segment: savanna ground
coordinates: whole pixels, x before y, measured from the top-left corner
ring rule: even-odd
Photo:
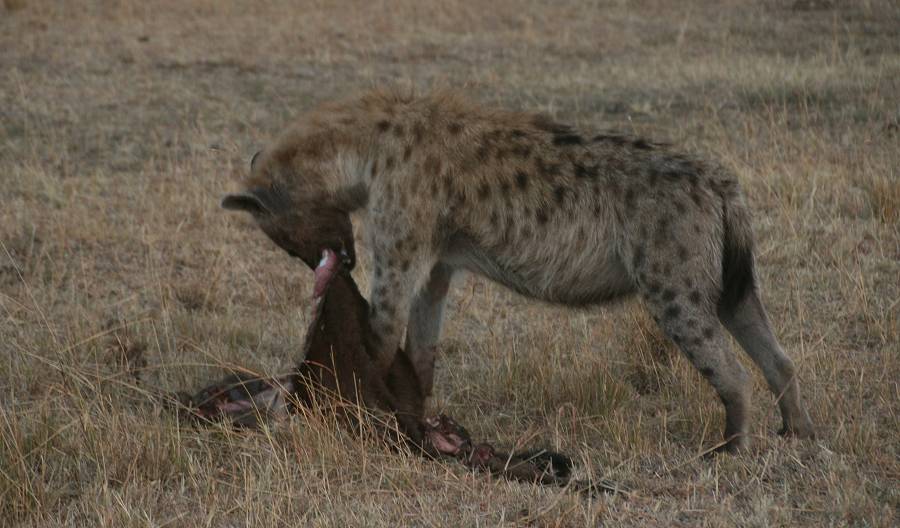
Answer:
[[[477,526],[502,524],[692,526],[893,526],[900,506],[900,329],[900,5],[890,1],[748,1],[442,2],[134,1],[5,0],[0,22],[0,526]],[[754,210],[764,295],[783,345],[799,366],[802,389],[820,436],[816,442],[785,441],[774,434],[780,423],[774,401],[754,368],[753,448],[745,456],[702,457],[719,439],[723,413],[712,391],[650,324],[637,302],[579,312],[537,304],[469,276],[457,281],[450,303],[434,404],[499,446],[548,446],[575,456],[581,476],[605,477],[628,487],[632,493],[591,499],[561,490],[511,483],[395,452],[337,427],[328,417],[304,416],[257,434],[184,426],[150,397],[147,388],[194,389],[238,366],[273,375],[291,367],[302,341],[312,280],[307,269],[278,251],[243,217],[219,211],[218,200],[244,173],[251,155],[293,117],[317,102],[387,84],[460,87],[484,103],[544,111],[573,124],[647,134],[716,157],[739,175]],[[366,288],[366,258],[354,274]]]

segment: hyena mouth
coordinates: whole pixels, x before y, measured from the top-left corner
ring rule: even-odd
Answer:
[[[315,277],[313,295],[313,299],[316,300],[322,297],[327,289],[329,284],[337,272],[340,264],[340,260],[337,254],[333,251],[325,248],[322,252],[322,258],[314,271]]]
[[[341,249],[338,253],[331,249],[326,248],[322,250],[321,259],[314,271],[315,278],[314,283],[313,300],[318,300],[323,296],[331,281],[343,265],[345,269],[349,270],[353,262],[352,258],[345,249]]]

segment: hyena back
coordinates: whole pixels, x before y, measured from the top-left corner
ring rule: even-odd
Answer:
[[[566,305],[592,305],[639,294],[655,321],[716,390],[726,409],[725,448],[733,451],[746,443],[749,384],[747,374],[730,350],[722,325],[731,332],[761,370],[779,402],[785,432],[807,437],[814,431],[800,398],[794,365],[779,345],[758,294],[749,212],[735,179],[719,166],[650,141],[619,134],[586,134],[540,115],[484,109],[446,92],[419,97],[380,92],[325,106],[303,118],[253,161],[245,193],[226,198],[226,207],[250,210],[267,234],[303,231],[298,223],[335,224],[349,212],[363,208],[373,256],[371,314],[383,366],[390,365],[407,322],[406,349],[427,392],[431,392],[434,356],[446,295],[455,270],[479,273],[528,297]],[[334,236],[335,251],[352,235],[345,233]]]

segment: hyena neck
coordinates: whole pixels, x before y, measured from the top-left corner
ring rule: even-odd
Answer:
[[[358,153],[338,153],[335,158],[336,169],[333,174],[333,178],[325,183],[335,207],[347,212],[352,212],[364,207],[368,200],[370,185],[372,180],[370,176],[375,162]]]
[[[391,143],[384,141],[376,135],[370,136],[356,131],[356,137],[347,142],[349,147],[336,153],[333,161],[335,169],[325,184],[336,206],[344,211],[351,212],[363,208],[367,203],[373,182],[390,179],[397,159],[402,155],[399,149]]]
[[[415,98],[389,92],[377,92],[364,97],[320,108],[309,121],[315,122],[314,128],[304,140],[314,145],[314,137],[327,138],[331,148],[309,149],[313,152],[327,153],[329,169],[324,172],[326,189],[345,210],[352,211],[365,206],[371,188],[393,179],[410,168],[426,147],[433,132],[428,129],[454,116],[461,116],[466,113],[455,99],[443,96]]]

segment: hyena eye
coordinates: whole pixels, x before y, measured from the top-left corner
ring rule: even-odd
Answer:
[[[250,161],[250,166],[251,170],[253,169],[258,158],[262,151],[260,150],[255,153],[252,157]]]

